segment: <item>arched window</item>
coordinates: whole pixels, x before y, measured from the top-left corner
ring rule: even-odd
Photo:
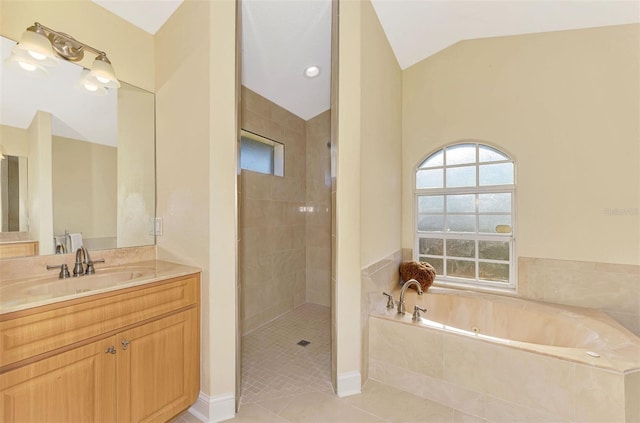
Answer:
[[[414,259],[430,263],[437,271],[436,283],[515,289],[514,239],[515,177],[514,162],[508,155],[490,146],[472,142],[467,142],[448,146],[430,155],[417,167],[415,180],[416,208]]]

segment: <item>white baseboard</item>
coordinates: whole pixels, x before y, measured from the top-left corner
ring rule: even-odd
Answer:
[[[337,394],[339,397],[343,397],[360,394],[361,392],[361,373],[357,371],[353,371],[337,375]]]
[[[234,394],[230,393],[213,396],[210,397],[200,391],[198,399],[189,410],[190,413],[204,423],[215,423],[234,418],[235,416],[235,399]]]

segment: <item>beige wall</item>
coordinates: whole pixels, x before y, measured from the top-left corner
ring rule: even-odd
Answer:
[[[129,88],[123,85],[118,91],[118,135],[117,158],[117,247],[124,247],[146,245],[151,245],[155,243],[155,236],[150,233],[150,221],[155,215],[155,176],[155,97],[147,92]]]
[[[235,82],[236,66],[235,39],[235,1],[202,2],[188,0],[180,6],[171,18],[156,35],[157,177],[157,214],[164,219],[164,235],[157,240],[158,257],[203,267],[202,292],[201,386],[203,394],[209,398],[208,409],[199,411],[214,414],[219,420],[233,416],[235,381],[236,254],[236,220],[237,136]]]
[[[335,258],[335,274],[332,293],[333,317],[332,323],[336,382],[336,391],[339,396],[351,395],[360,392],[360,364],[361,354],[359,317],[360,313],[360,194],[360,181],[361,113],[361,29],[362,9],[361,2],[341,1],[339,5],[338,76],[337,138],[338,148],[337,154],[335,196],[335,247],[333,251]]]
[[[51,114],[39,110],[27,130],[29,147],[28,164],[28,188],[29,232],[30,239],[39,241],[39,251],[41,255],[53,254],[53,236],[52,183],[52,134],[51,129],[52,121]]]
[[[429,153],[449,143],[470,139],[483,141],[501,148],[515,159],[517,168],[516,197],[516,247],[518,256],[640,265],[640,169],[638,162],[640,151],[639,109],[640,93],[640,25],[619,26],[475,40],[461,42],[405,70],[403,77],[403,248],[413,248],[414,201],[412,183],[415,166]],[[627,210],[626,214],[614,215],[614,209]]]
[[[118,78],[142,88],[153,91],[154,87],[154,36],[136,27],[89,0],[62,0],[58,1],[18,0],[0,0],[0,34],[11,39],[18,41],[25,29],[37,21],[43,25],[72,36],[82,42],[106,52],[115,69]],[[88,68],[96,57],[88,53],[80,64]]]
[[[400,224],[401,112],[401,73],[370,1],[357,2],[340,2],[338,82],[338,137],[335,232],[336,231],[334,305],[334,332],[338,395],[350,395],[359,391],[360,379],[365,373],[361,368],[362,338],[365,331],[361,321],[361,268],[377,262],[397,252],[400,248],[401,228]]]
[[[213,293],[209,260],[209,166],[209,140],[210,124],[208,115],[210,106],[209,87],[209,8],[207,2],[187,1],[180,7],[156,35],[156,118],[157,215],[163,219],[163,235],[157,239],[158,258],[199,266],[203,268],[202,283],[202,390],[207,394],[212,393],[212,381],[210,356],[212,340],[209,336],[211,307],[209,298]],[[190,39],[190,49],[183,49],[185,39]]]
[[[4,153],[8,155],[27,157],[28,155],[28,138],[26,129],[18,128],[4,125],[0,125],[0,144],[4,149]]]
[[[101,238],[110,238],[113,244],[110,248],[115,248],[117,205],[117,148],[75,139],[53,136],[51,141],[52,175],[52,194],[55,199],[53,206],[53,231],[55,235],[63,235],[67,229],[70,233],[82,233],[84,244],[90,249],[92,239]]]
[[[402,133],[402,73],[371,3],[367,0],[363,5],[361,61],[362,59],[362,76],[361,181],[361,267],[365,267],[386,257],[401,248],[401,199]]]

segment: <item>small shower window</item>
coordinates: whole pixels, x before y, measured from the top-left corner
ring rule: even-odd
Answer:
[[[241,169],[249,170],[261,173],[279,176],[284,176],[284,145],[276,141],[261,136],[245,130],[241,130],[240,155],[240,165]]]
[[[416,207],[414,259],[427,262],[435,267],[437,275],[436,282],[444,284],[480,286],[515,290],[514,229],[515,187],[515,163],[508,155],[490,146],[473,142],[450,145],[431,154],[417,166],[415,184]]]

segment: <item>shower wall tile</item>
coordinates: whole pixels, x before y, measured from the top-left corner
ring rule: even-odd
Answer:
[[[243,334],[253,330],[304,302],[306,295],[306,238],[304,205],[306,200],[305,169],[306,155],[305,121],[248,89],[242,87],[242,128],[282,143],[285,147],[285,173],[283,177],[248,171],[241,171],[240,212],[240,232],[242,240],[240,250],[240,271],[243,287],[242,320]]]
[[[272,121],[251,111],[243,111],[241,119],[241,127],[253,133],[255,133],[267,138],[278,141],[282,140],[284,134],[284,130],[281,124]]]
[[[331,181],[328,177],[330,170],[330,154],[327,145],[330,141],[330,112],[326,111],[306,122],[306,156],[304,161],[306,170],[306,214],[306,231],[307,301],[327,306],[331,304],[330,273],[332,262],[331,213]]]
[[[640,336],[640,266],[603,263],[520,257],[518,261],[518,294],[522,297],[549,302],[577,306],[599,309],[606,312],[628,329]]]

